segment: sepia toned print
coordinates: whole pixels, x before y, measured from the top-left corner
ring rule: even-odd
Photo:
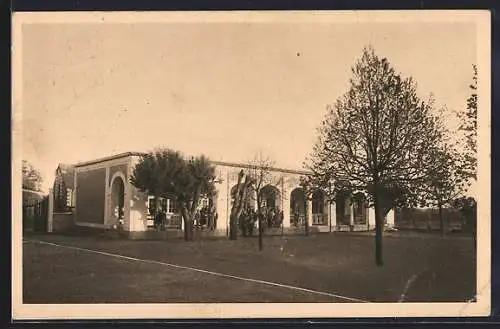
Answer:
[[[103,318],[236,318],[463,316],[489,315],[490,309],[490,194],[485,187],[490,185],[490,36],[488,11],[368,11],[364,12],[323,12],[15,13],[13,20],[13,317],[18,319]]]

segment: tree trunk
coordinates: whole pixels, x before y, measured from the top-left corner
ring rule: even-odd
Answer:
[[[230,240],[237,240],[237,215],[233,213],[233,214],[230,215]]]
[[[185,221],[185,231],[184,238],[185,236],[185,241],[193,241],[194,237],[193,232],[193,221],[190,219],[189,219]]]
[[[258,237],[259,243],[259,251],[262,251],[263,249],[263,226],[262,215],[259,210],[258,219],[258,223],[259,239]]]
[[[260,188],[258,188],[256,192],[257,192],[257,209],[258,229],[258,239],[259,251],[263,251],[263,217],[261,206],[262,202],[260,194]]]
[[[247,195],[248,189],[251,183],[249,176],[246,176],[244,182],[243,179],[244,175],[243,170],[241,170],[238,177],[237,188],[230,214],[230,223],[229,227],[230,231],[230,240],[237,240],[238,220],[241,215],[244,206],[246,202]]]
[[[240,215],[239,222],[239,224],[242,236],[245,237],[247,236],[247,218],[246,213],[243,213],[241,217]]]
[[[155,228],[157,231],[161,231],[163,228],[163,223],[157,221],[157,217],[159,216],[159,210],[160,202],[159,198],[158,193],[155,193],[154,198],[155,210],[153,214],[153,220],[155,227]]]
[[[308,201],[306,197],[304,206],[305,212],[304,217],[304,221],[305,235],[308,236],[309,234],[309,220],[308,216],[309,212],[308,205]]]
[[[440,225],[440,232],[442,238],[444,235],[444,221],[442,207],[441,203],[439,203],[438,206],[438,214]]]
[[[190,214],[185,203],[183,203],[181,207],[182,219],[183,217],[184,223],[184,240],[187,241],[193,241],[193,222],[194,214]]]
[[[384,224],[384,220],[382,214],[380,202],[378,193],[379,193],[378,179],[374,179],[374,197],[375,219],[375,261],[377,266],[382,266],[383,264],[382,240]]]

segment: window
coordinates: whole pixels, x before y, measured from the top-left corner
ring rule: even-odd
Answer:
[[[74,194],[72,189],[67,189],[66,194],[66,203],[67,207],[73,207],[74,205]]]
[[[147,214],[151,216],[152,215],[155,213],[155,200],[154,196],[148,196],[147,207]]]
[[[324,202],[324,197],[322,193],[317,191],[313,193],[312,200],[312,213],[315,214],[323,214],[324,212],[325,205]]]
[[[177,213],[178,211],[177,202],[175,200],[171,199],[167,199],[168,201],[168,209],[167,213]]]
[[[160,210],[168,213],[168,199],[162,198],[159,199],[160,203],[159,201]]]
[[[160,197],[159,200],[159,210],[164,211],[168,214],[177,213],[178,211],[177,203],[173,199]],[[156,208],[155,196],[148,196],[147,208],[147,212],[149,216],[153,216],[156,212],[155,210]]]

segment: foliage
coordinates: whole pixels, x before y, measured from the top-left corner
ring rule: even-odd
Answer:
[[[443,137],[432,115],[432,106],[417,96],[416,85],[412,78],[405,78],[394,70],[386,58],[379,58],[372,48],[365,48],[361,57],[353,67],[349,90],[334,105],[327,108],[328,112],[319,130],[319,137],[307,165],[312,170],[316,183],[323,188],[335,182],[347,182],[341,188],[365,192],[375,208],[376,226],[376,265],[382,265],[381,239],[384,213],[389,209],[403,203],[416,203],[416,194],[412,192],[420,189],[426,178],[425,169],[435,166],[428,150]]]
[[[476,173],[477,167],[477,116],[478,100],[477,89],[478,75],[477,66],[473,64],[473,80],[470,86],[469,86],[471,94],[467,100],[466,111],[457,113],[460,120],[460,124],[459,131],[462,132],[464,143],[463,147],[464,151],[463,160],[466,164],[465,173],[469,179],[475,180],[477,177]]]
[[[450,204],[453,200],[464,193],[470,185],[469,174],[469,164],[466,160],[462,151],[461,153],[459,143],[451,141],[449,132],[444,122],[445,117],[442,111],[435,111],[434,120],[438,128],[442,133],[442,138],[434,143],[427,152],[435,165],[425,168],[426,178],[422,189],[419,191],[420,205],[430,207],[437,207],[439,211],[440,222],[441,226],[441,233],[444,234],[444,222],[442,211],[443,207]]]
[[[180,207],[181,212],[185,225],[185,240],[192,240],[193,222],[199,202],[202,196],[212,196],[215,192],[215,167],[211,165],[209,159],[203,155],[188,159],[180,152],[168,149],[159,149],[143,156],[134,169],[131,182],[139,190],[158,197],[174,196]]]
[[[477,222],[477,201],[474,199],[476,198],[463,196],[458,198],[457,198],[451,202],[453,207],[461,212],[465,222],[465,226],[466,230],[473,231],[471,232],[475,233]]]
[[[23,160],[22,163],[22,188],[34,191],[41,191],[42,177],[39,171],[34,168],[27,160]]]
[[[464,133],[462,137],[465,142],[462,147],[459,142],[451,142],[449,136],[449,132],[445,127],[442,111],[434,115],[434,120],[438,128],[442,133],[443,138],[430,147],[428,153],[433,160],[434,166],[430,166],[426,168],[426,179],[422,189],[419,193],[420,201],[420,205],[434,207],[438,207],[441,227],[441,234],[444,234],[444,221],[442,212],[442,208],[455,200],[458,196],[463,194],[469,187],[472,179],[475,179],[477,162],[476,153],[477,119],[477,95],[475,92],[477,88],[477,71],[474,65],[474,71],[473,84],[470,86],[472,93],[467,102],[467,111],[459,114],[461,121],[460,130]]]

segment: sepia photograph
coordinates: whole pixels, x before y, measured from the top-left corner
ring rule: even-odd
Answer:
[[[14,12],[12,20],[12,302],[14,319],[100,319],[261,318],[485,316],[490,315],[491,245],[490,185],[491,39],[489,11],[463,10],[411,11],[64,12]]]

